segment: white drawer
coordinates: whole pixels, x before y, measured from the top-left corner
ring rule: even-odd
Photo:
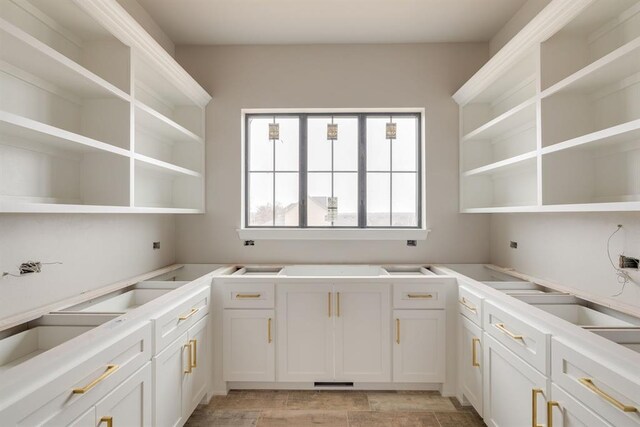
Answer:
[[[548,405],[548,418],[552,423],[547,425],[559,427],[576,426],[580,425],[591,427],[612,427],[612,426],[572,397],[556,384],[552,384],[551,395],[551,405]]]
[[[461,285],[458,289],[458,302],[459,312],[478,326],[482,328],[482,302],[483,298],[475,293],[465,286]]]
[[[552,380],[594,412],[614,426],[640,426],[640,375],[632,376],[628,372],[638,372],[639,366],[628,366],[625,370],[618,368],[611,362],[597,360],[597,356],[590,354],[583,349],[573,346],[554,338],[552,342]]]
[[[447,284],[438,282],[430,282],[428,283],[421,283],[393,284],[393,309],[443,309],[446,305]]]
[[[204,286],[184,297],[177,303],[168,310],[163,312],[153,318],[154,328],[154,355],[156,355],[198,321],[206,316],[209,311],[211,290],[209,286]]]
[[[41,382],[23,398],[0,410],[0,419],[3,425],[31,426],[47,424],[56,417],[63,413],[71,419],[77,418],[88,410],[107,394],[149,361],[151,357],[151,324],[146,322],[125,335],[116,335],[113,340],[102,341],[90,349],[80,347],[79,352],[86,353],[86,357],[78,357],[71,363],[62,367],[52,365],[49,378],[38,378]]]
[[[272,283],[225,283],[222,285],[223,295],[223,304],[224,308],[247,308],[251,309],[266,308],[264,309],[274,308],[275,301],[274,294],[275,285]]]
[[[514,353],[534,367],[545,375],[549,374],[548,358],[549,350],[550,334],[535,325],[523,315],[514,315],[490,301],[485,300],[483,308],[483,322],[485,331]]]

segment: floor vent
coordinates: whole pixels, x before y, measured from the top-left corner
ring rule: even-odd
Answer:
[[[353,387],[355,383],[351,382],[314,382],[314,387]]]

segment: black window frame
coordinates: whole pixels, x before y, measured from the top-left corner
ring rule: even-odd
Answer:
[[[346,112],[342,111],[334,112],[274,112],[249,112],[244,115],[244,196],[244,229],[324,229],[329,230],[352,229],[389,230],[415,230],[423,228],[423,211],[424,207],[423,192],[424,178],[423,164],[427,162],[423,158],[423,112],[394,111],[376,112]],[[307,150],[307,118],[312,117],[342,117],[356,117],[358,121],[358,225],[349,226],[308,226],[307,221],[307,165],[308,161]],[[367,225],[367,126],[366,121],[368,117],[386,117],[391,118],[410,117],[416,119],[417,150],[416,165],[417,222],[415,226],[375,226]],[[250,158],[250,120],[254,117],[268,117],[277,118],[296,117],[299,121],[299,165],[298,172],[299,176],[298,185],[299,221],[297,226],[271,225],[250,225]],[[404,172],[398,171],[394,172],[391,164],[389,174]],[[390,200],[391,202],[394,188],[390,187]],[[390,221],[393,221],[393,211],[390,209]],[[276,213],[274,205],[274,221]]]

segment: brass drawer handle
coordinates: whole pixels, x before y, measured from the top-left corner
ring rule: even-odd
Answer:
[[[553,427],[553,408],[556,407],[560,408],[560,404],[556,401],[548,401],[547,404],[547,427]]]
[[[635,406],[626,405],[616,399],[604,391],[594,384],[593,379],[589,378],[580,378],[579,382],[593,392],[605,400],[618,409],[624,412],[638,412],[638,410]]]
[[[188,367],[183,372],[186,374],[191,374],[193,370],[194,365],[193,364],[193,359],[192,348],[193,348],[190,342],[183,346],[183,348],[188,350]]]
[[[100,423],[98,424],[106,423],[106,426],[109,427],[113,427],[113,417],[111,416],[103,416],[102,418],[101,416]]]
[[[463,296],[459,301],[460,304],[468,310],[474,313],[475,314],[477,314],[477,310],[476,307],[468,303],[466,299]]]
[[[272,341],[272,335],[271,331],[272,327],[272,318],[268,318],[268,343],[271,343]]]
[[[192,308],[190,312],[188,314],[180,316],[178,318],[179,321],[183,321],[188,319],[192,316],[196,314],[199,310],[199,308]]]
[[[73,394],[83,394],[87,392],[114,373],[119,369],[119,365],[113,364],[108,364],[105,372],[97,378],[90,383],[83,387],[79,388],[73,389]]]
[[[475,367],[480,367],[480,364],[477,359],[477,352],[476,343],[480,343],[480,338],[475,337],[473,338],[472,339],[472,366]]]
[[[396,319],[396,343],[399,344],[400,344],[400,319]]]
[[[537,419],[537,396],[538,394],[542,394],[544,393],[542,389],[538,388],[534,388],[533,390],[532,388],[532,427],[545,427],[540,424],[538,424]]]
[[[236,298],[241,299],[256,299],[261,297],[261,295],[260,293],[248,294],[238,294],[240,293],[236,294]]]
[[[507,335],[511,338],[515,340],[520,340],[524,342],[524,336],[522,335],[517,335],[510,331],[505,327],[504,323],[497,323],[493,325],[501,331]]]
[[[431,294],[407,294],[407,297],[411,299],[429,299],[433,298],[433,295]]]
[[[196,368],[197,366],[197,340],[194,339],[189,341],[190,345],[192,345],[193,349],[192,362],[194,363],[190,366],[193,368]]]

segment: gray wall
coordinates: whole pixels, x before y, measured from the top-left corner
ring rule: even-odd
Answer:
[[[489,218],[485,215],[458,215],[458,107],[450,96],[488,59],[488,44],[468,44],[265,46],[177,46],[176,59],[214,97],[207,110],[207,214],[203,216],[182,216],[177,218],[177,255],[180,262],[273,262],[310,263],[333,262],[485,262],[489,260]],[[244,247],[236,232],[240,225],[241,199],[241,108],[328,108],[398,107],[426,107],[427,201],[427,226],[433,230],[426,241],[419,242],[418,248],[408,248],[404,241],[258,241],[254,247]]]

